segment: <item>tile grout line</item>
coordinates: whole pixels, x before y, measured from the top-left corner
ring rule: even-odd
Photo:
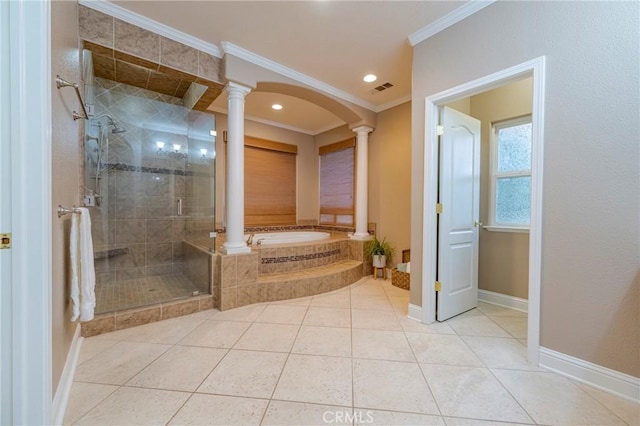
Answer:
[[[193,396],[195,391],[189,393],[188,391],[189,395],[184,402],[180,406],[173,414],[166,424],[169,424],[182,409]],[[178,343],[189,335],[206,322],[202,322],[192,330],[176,342],[164,353],[161,356],[177,346],[182,346]],[[201,382],[195,389],[196,390],[201,386],[204,381],[226,356],[230,352],[227,349],[227,354],[226,352]],[[149,364],[130,379],[127,383],[137,376],[149,367],[152,364]],[[170,391],[175,391],[174,389]],[[159,359],[160,357],[156,358]]]
[[[92,406],[73,422],[73,424],[76,424],[81,420],[94,409],[121,388],[124,387],[121,385],[111,385],[116,387],[117,388],[113,390],[102,399]],[[95,384],[97,383],[85,382],[77,382],[73,381],[76,383],[86,383]],[[64,424],[64,420],[63,418],[63,422]],[[66,418],[66,413],[65,416]]]
[[[277,380],[272,390],[271,395],[268,399],[268,403],[263,413],[259,424],[262,425],[262,424],[269,409],[273,400],[273,396],[274,396],[281,379],[290,357],[292,353],[293,348],[298,337],[304,321],[308,313],[310,307],[310,303],[305,309],[305,313],[301,320],[297,330],[296,335],[293,340],[290,347]],[[283,306],[281,305],[273,305],[276,306]]]
[[[218,361],[196,387],[194,391],[190,393],[189,397],[185,401],[175,412],[171,417],[167,423],[168,425],[182,409],[192,398],[197,392],[197,391],[207,379],[220,364],[228,355],[233,347],[242,337],[249,330],[250,326],[244,330],[244,331],[234,342],[229,348],[210,348],[213,349],[219,349],[226,350],[226,353]],[[201,326],[207,322],[207,320],[205,320],[186,335],[176,343],[173,347],[177,346],[196,347],[202,347],[198,346],[178,345],[179,343]]]
[[[432,388],[422,368],[415,352],[415,350],[409,341],[408,337],[406,333],[408,333],[402,328],[402,332],[413,355],[417,365],[422,377],[426,384],[429,391],[438,411],[438,416],[443,417],[442,409],[436,398]],[[446,422],[443,418],[443,421],[446,425]]]
[[[400,330],[386,330],[377,328],[365,329],[380,332],[402,332],[415,361],[404,361],[370,358],[358,358],[354,357],[353,314],[354,309],[352,305],[354,297],[351,291],[360,287],[378,284],[366,281],[349,285],[349,327],[342,327],[331,325],[312,325],[308,327],[323,327],[350,330],[351,355],[347,357],[334,355],[304,354],[299,355],[333,358],[351,359],[352,389],[352,400],[350,406],[312,402],[276,399],[274,396],[288,361],[294,350],[296,342],[300,336],[304,322],[309,316],[312,307],[313,295],[305,307],[304,314],[300,323],[296,324],[286,324],[274,322],[257,322],[258,317],[269,306],[286,306],[286,304],[266,303],[262,306],[262,310],[256,315],[252,313],[248,316],[254,318],[250,321],[230,320],[213,318],[200,320],[198,325],[175,343],[158,343],[141,341],[115,340],[114,346],[120,343],[160,344],[169,347],[134,374],[122,385],[115,385],[115,389],[81,415],[76,422],[80,420],[120,389],[126,388],[143,389],[151,389],[172,392],[188,393],[189,397],[185,401],[172,415],[171,420],[181,411],[194,394],[215,395],[238,398],[268,400],[267,406],[262,414],[261,423],[265,420],[267,412],[273,401],[278,401],[321,406],[332,406],[351,410],[354,414],[356,409],[355,398],[355,386],[354,363],[358,359],[408,363],[416,364],[420,370],[434,401],[440,417],[446,423],[438,402],[433,394],[430,383],[421,367],[414,348],[409,341],[408,337],[409,333],[419,334],[419,332],[410,332],[405,330],[400,321],[403,311],[395,307],[391,300],[394,293],[389,292],[384,282],[379,286],[383,291],[387,302],[391,307],[395,321],[400,325]],[[234,349],[235,345],[244,337],[253,324],[288,325],[294,325],[298,327],[297,332],[289,349],[284,363],[270,397],[266,398],[215,393],[197,392],[200,386],[229,354],[231,350],[276,353],[284,353],[269,350],[249,349]],[[194,392],[141,386],[128,386],[129,382],[174,348],[175,347],[196,347],[227,350],[226,352],[212,368],[208,375],[200,383]],[[215,348],[208,346],[181,345],[180,343],[184,338],[209,321],[250,323],[249,325],[232,344],[230,348]],[[483,316],[489,320],[507,333],[509,337],[483,336],[468,334],[460,334],[453,328],[453,334],[446,335],[455,335],[471,353],[475,355],[483,367],[471,366],[488,370],[491,375],[527,415],[529,420],[537,423],[521,403],[498,378],[496,374],[499,371],[517,371],[529,373],[555,375],[551,372],[541,372],[503,367],[490,368],[477,354],[464,338],[475,337],[491,339],[511,339],[517,341],[521,344],[517,338],[497,323],[488,315],[479,308],[477,317]],[[615,412],[607,407],[599,399],[582,389],[576,383],[570,382],[591,400],[596,400],[599,406],[626,424],[624,420]],[[401,411],[397,409],[380,408],[381,411],[404,413],[413,413],[410,411]],[[370,308],[368,304],[364,310],[376,312],[387,312],[386,309]],[[475,419],[472,417],[462,417],[453,415],[448,417],[464,419]],[[77,383],[99,384],[94,382],[81,382],[73,380]],[[372,294],[366,293],[359,296],[366,298]],[[99,354],[95,354],[84,362],[91,360]],[[378,410],[378,408],[357,408],[363,410],[367,409]],[[344,309],[346,308],[324,307],[330,309]],[[502,420],[492,420],[498,423],[505,422]],[[415,412],[413,414],[425,415],[427,414]],[[447,365],[443,364],[426,363],[433,365]],[[106,341],[113,341],[110,339],[102,339]],[[378,302],[371,300],[374,304]]]
[[[349,320],[350,328],[349,326],[350,340],[350,349],[351,357],[350,361],[351,373],[352,396],[351,401],[351,412],[355,417],[355,361],[354,357],[353,332],[353,316],[352,299],[353,297],[352,292],[353,284],[349,286]]]
[[[490,373],[500,385],[513,399],[522,409],[533,423],[534,424],[539,424],[529,412],[522,404],[512,393],[503,383],[496,375],[492,369],[490,368],[487,369]]]
[[[153,359],[143,367],[137,372],[127,379],[124,384],[111,384],[91,382],[84,382],[76,381],[74,376],[73,382],[80,383],[86,383],[106,385],[117,386],[117,388],[103,399],[97,404],[90,409],[74,423],[75,423],[85,417],[89,412],[95,408],[109,397],[122,388],[125,387],[128,382],[144,370],[163,355],[171,349],[174,345],[165,345],[170,347],[168,348]],[[119,340],[118,342],[110,347],[111,348],[116,346],[120,343],[141,343],[139,342],[130,342]],[[150,343],[145,342],[143,343],[158,345],[154,343]]]
[[[490,316],[481,311],[480,310],[485,317],[493,323],[497,325],[499,328],[505,332],[510,336],[515,339],[518,339],[518,337],[514,336],[513,333],[510,332],[502,326],[497,322]],[[505,317],[508,318],[519,318],[517,317]],[[527,323],[528,321],[528,313],[527,315]]]
[[[383,287],[383,291],[388,302],[391,306],[393,310],[394,316],[397,322],[400,327],[400,331],[403,335],[410,349],[416,363],[409,361],[401,361],[385,360],[383,361],[396,362],[404,362],[414,364],[416,365],[420,372],[425,384],[426,384],[429,391],[438,411],[438,416],[443,417],[442,412],[431,387],[421,367],[414,350],[409,341],[407,336],[398,319],[398,314],[391,301],[387,291]],[[423,415],[426,413],[418,413]]]
[[[596,401],[599,405],[603,407],[610,412],[616,417],[624,424],[628,426],[634,426],[624,420],[617,412],[615,412],[604,404],[600,399],[592,395],[583,389],[579,384],[581,382],[574,382],[574,380],[568,379],[571,383],[590,398]],[[638,406],[638,410],[640,410],[640,404],[636,403]],[[590,386],[585,384],[586,386]],[[607,394],[610,395],[612,394]]]
[[[518,405],[533,423],[534,424],[538,424],[538,423],[529,412],[515,396],[511,392],[499,379],[495,374],[493,370],[490,368],[478,357],[483,364],[491,375],[497,382],[508,394]],[[488,319],[497,326],[515,339],[507,330],[505,330],[487,316],[484,312],[479,309],[479,311],[484,317]],[[474,353],[476,353],[473,350],[461,336],[458,336],[468,348]]]

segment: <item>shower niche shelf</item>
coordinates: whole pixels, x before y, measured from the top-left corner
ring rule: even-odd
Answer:
[[[129,253],[129,248],[115,248],[117,249],[112,249],[108,250],[98,251],[94,253],[94,259],[96,260],[114,257],[127,254]]]

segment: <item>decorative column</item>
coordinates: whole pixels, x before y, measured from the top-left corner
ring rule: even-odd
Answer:
[[[356,164],[356,229],[351,238],[357,240],[366,240],[370,239],[368,229],[368,134],[374,129],[366,126],[361,126],[352,129],[357,135],[357,140],[356,151],[357,155]]]
[[[228,95],[228,131],[226,165],[226,238],[221,250],[227,254],[247,253],[251,251],[244,238],[244,108],[245,96],[251,92],[250,88],[230,81],[224,89]]]

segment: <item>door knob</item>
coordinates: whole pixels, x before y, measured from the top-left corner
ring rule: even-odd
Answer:
[[[474,221],[474,227],[475,227],[479,228],[483,226],[483,223],[479,221]]]

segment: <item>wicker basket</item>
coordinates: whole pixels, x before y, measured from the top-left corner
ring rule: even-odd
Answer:
[[[410,274],[405,272],[400,271],[396,268],[393,268],[391,273],[392,275],[392,284],[397,287],[408,290],[410,289]]]

